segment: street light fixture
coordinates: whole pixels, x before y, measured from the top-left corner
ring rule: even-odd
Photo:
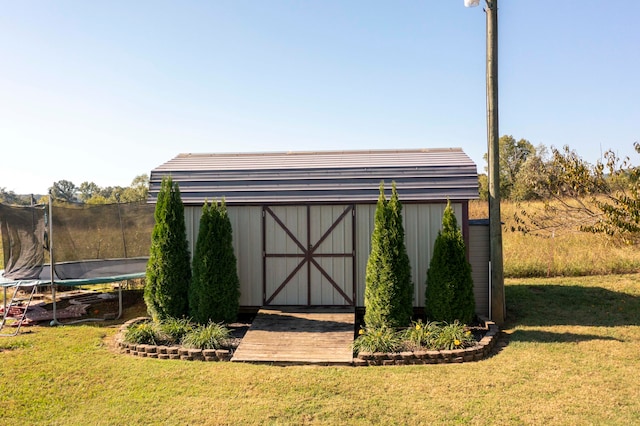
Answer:
[[[500,217],[500,192],[498,110],[498,0],[485,0],[487,46],[486,67],[487,107],[488,175],[489,199],[490,267],[491,285],[491,319],[500,325],[504,322],[506,314],[504,291],[503,257],[502,242],[502,226]],[[464,0],[465,7],[474,7],[479,5],[480,0]]]

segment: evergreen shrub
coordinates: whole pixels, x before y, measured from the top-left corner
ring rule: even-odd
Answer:
[[[237,270],[237,260],[234,252],[232,236],[232,229],[225,204],[223,199],[222,203],[215,202],[210,205],[205,202],[202,212],[198,237],[193,262],[193,279],[189,294],[190,315],[195,322],[206,325],[210,322],[231,322],[236,319],[239,308],[239,300],[240,294]]]
[[[425,295],[425,308],[427,317],[431,320],[452,323],[457,320],[463,323],[471,322],[475,314],[475,301],[473,291],[473,282],[471,272],[471,267],[466,256],[466,247],[454,213],[449,202],[443,214],[442,229],[435,240],[433,255],[427,273],[427,279]]]
[[[402,208],[394,182],[392,186],[392,198],[387,202],[384,191],[384,181],[380,185],[380,193],[376,208],[374,228],[371,238],[371,250],[368,260],[366,270],[365,305],[365,323],[368,328],[390,327],[390,328],[407,326],[410,322],[413,311],[413,284],[411,280],[411,268],[404,241],[404,230],[402,222]]]
[[[155,321],[171,317],[178,318],[188,315],[188,291],[191,280],[191,272],[190,257],[186,235],[184,208],[180,194],[179,185],[169,176],[162,180],[155,211],[155,223],[152,235],[149,260],[147,264],[144,297],[148,312]]]

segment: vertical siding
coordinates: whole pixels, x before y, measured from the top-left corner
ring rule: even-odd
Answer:
[[[258,206],[241,207],[237,206],[229,206],[228,211],[233,231],[233,242],[237,261],[241,295],[240,306],[262,306],[262,236],[261,229],[262,209]]]
[[[302,254],[302,250],[269,213],[265,213],[265,225],[266,253],[291,254]],[[305,246],[307,238],[307,206],[274,206],[270,208],[273,212],[291,233],[296,236],[299,242]],[[303,257],[268,257],[266,271],[266,297],[270,298],[287,277],[298,265],[302,261]],[[269,304],[274,305],[307,305],[307,277],[306,268],[302,267]]]
[[[349,211],[314,252],[314,254],[349,254],[353,252],[352,229],[353,217]],[[323,269],[335,282],[342,291],[351,299],[353,291],[353,257],[316,257],[315,259]],[[316,245],[323,236],[340,217],[348,207],[344,205],[330,205],[326,206],[310,206],[310,245]],[[348,304],[347,300],[336,290],[332,284],[320,271],[317,267],[311,265],[311,305],[344,305]]]
[[[477,313],[485,316],[490,317],[489,306],[489,258],[490,254],[489,243],[489,227],[486,225],[472,225],[469,226],[469,256],[472,269],[472,275],[474,283],[474,291]]]
[[[240,300],[240,306],[262,306],[262,262],[261,207],[246,207],[228,206],[228,212],[233,232],[233,244],[237,262],[241,293]],[[195,246],[198,236],[202,207],[188,206],[185,209],[185,221],[187,238],[192,258],[195,251]]]
[[[426,275],[436,237],[441,227],[443,212],[447,204],[403,204],[403,220],[405,231],[405,241],[412,271],[412,278],[414,285],[414,307],[424,307],[424,299]],[[357,242],[356,255],[357,271],[356,275],[357,291],[357,306],[364,306],[364,294],[366,275],[366,266],[371,247],[370,240],[374,225],[376,205],[358,205],[356,209]],[[462,203],[451,203],[460,225],[462,214]]]
[[[202,207],[189,206],[185,206],[185,218],[186,236],[187,238],[189,251],[192,259],[195,252],[195,247],[199,231],[200,220],[202,213]]]
[[[229,214],[233,230],[233,238],[241,289],[240,306],[261,306],[263,302],[262,253],[262,208],[258,206],[228,206]],[[423,307],[426,275],[436,237],[441,225],[443,211],[446,205],[440,204],[404,204],[403,209],[407,252],[411,263],[414,286],[414,306]],[[317,257],[317,261],[346,293],[351,297],[353,271],[355,267],[356,306],[364,307],[364,294],[367,262],[370,251],[370,240],[375,218],[375,204],[362,204],[356,206],[355,224],[356,228],[355,265],[351,263],[350,258]],[[469,230],[469,253],[473,277],[477,313],[488,315],[488,226],[470,225]],[[316,267],[311,267],[311,281],[316,284],[311,286],[311,304],[326,305],[341,305],[346,303],[342,297]],[[351,227],[351,217],[347,216],[318,248],[316,253],[347,253],[353,250]],[[311,206],[311,243],[315,243],[347,206]],[[307,304],[307,272],[304,266],[271,304]],[[265,231],[269,244],[267,251],[286,253],[301,253],[300,249],[272,218],[267,214]],[[306,237],[306,206],[279,206],[272,208],[289,228],[297,234],[302,244],[308,244]],[[302,259],[298,258],[270,258],[267,270],[267,293],[273,292]],[[190,250],[193,255],[201,214],[201,207],[185,207],[185,219]],[[462,203],[451,203],[461,226]]]
[[[412,270],[412,277],[414,285],[414,306],[425,307],[425,296],[427,272],[432,255],[435,241],[442,224],[442,217],[447,204],[411,204],[403,206],[405,233],[405,240]],[[462,215],[462,205],[458,203],[451,203],[460,226]]]
[[[361,204],[356,206],[356,260],[356,306],[360,307],[364,307],[364,295],[366,275],[366,266],[371,248],[370,242],[372,231],[373,233],[376,205],[374,204]]]

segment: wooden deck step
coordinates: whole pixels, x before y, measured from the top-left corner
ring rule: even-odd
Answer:
[[[352,361],[352,347],[355,323],[355,313],[353,308],[281,307],[261,308],[230,361],[264,363],[289,364],[351,365]]]

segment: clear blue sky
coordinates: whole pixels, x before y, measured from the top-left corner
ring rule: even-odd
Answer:
[[[485,83],[485,15],[482,8],[464,9],[463,0],[381,1],[348,0],[102,1],[2,1],[0,17],[0,135],[1,147],[0,186],[18,193],[44,193],[52,183],[65,178],[77,184],[90,180],[101,186],[129,185],[135,176],[146,173],[180,153],[462,147],[483,171],[486,148]],[[631,145],[640,138],[640,2],[636,0],[531,0],[500,0],[500,133],[551,146],[569,145],[592,164],[609,148],[639,161]]]

